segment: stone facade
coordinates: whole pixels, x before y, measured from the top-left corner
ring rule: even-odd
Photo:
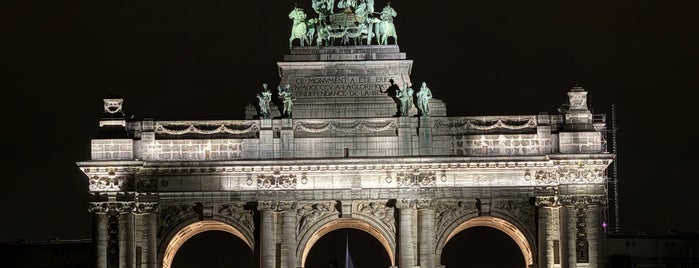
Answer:
[[[529,267],[600,267],[601,212],[605,204],[606,169],[614,158],[605,147],[606,121],[595,119],[586,106],[587,91],[576,87],[569,91],[569,107],[554,115],[482,116],[446,116],[446,103],[432,98],[430,114],[418,117],[414,107],[409,117],[396,117],[396,103],[384,92],[392,79],[398,86],[410,82],[411,63],[396,45],[374,46],[316,47],[293,48],[279,65],[281,84],[290,84],[296,97],[292,118],[256,118],[254,109],[247,109],[246,120],[193,121],[127,120],[121,112],[122,100],[105,99],[105,115],[100,125],[102,135],[92,140],[92,159],[77,163],[89,181],[95,224],[96,267],[169,267],[176,251],[187,238],[206,230],[223,230],[238,236],[260,255],[260,267],[304,268],[307,254],[315,241],[330,231],[342,228],[357,228],[374,236],[384,247],[394,268],[440,267],[441,251],[454,234],[473,226],[489,226],[505,232],[518,244]]]

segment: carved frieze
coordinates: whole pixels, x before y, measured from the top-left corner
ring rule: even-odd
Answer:
[[[257,179],[257,187],[260,189],[295,189],[297,185],[297,180],[296,175],[292,174],[284,175],[275,174],[273,175],[259,175]]]
[[[357,202],[354,211],[356,213],[372,217],[378,220],[386,225],[390,231],[395,233],[396,228],[395,223],[395,208],[386,206],[385,202]]]
[[[89,182],[89,190],[93,192],[101,192],[118,191],[122,190],[123,186],[128,177],[122,176],[101,176],[95,175],[90,177]]]
[[[525,180],[529,181],[533,180],[536,185],[576,184],[597,183],[603,183],[606,177],[605,170],[606,169],[598,167],[581,166],[579,167],[561,167],[551,170],[538,170],[534,172],[527,172],[525,175]]]
[[[441,235],[446,229],[450,225],[458,218],[464,215],[472,213],[477,213],[478,209],[476,204],[478,200],[472,199],[474,200],[461,200],[439,201],[434,202],[434,207],[437,219],[436,220],[436,235]]]
[[[250,232],[254,231],[253,212],[252,210],[246,210],[242,204],[222,204],[218,209],[218,213],[232,218],[242,226],[250,231]]]
[[[412,172],[401,172],[396,174],[396,182],[399,187],[427,187],[436,185],[436,172],[422,172],[416,169]]]
[[[301,206],[297,211],[297,218],[299,223],[298,230],[298,234],[309,228],[313,223],[322,218],[328,215],[335,214],[339,214],[336,209],[336,202],[318,202],[320,203],[309,204]]]

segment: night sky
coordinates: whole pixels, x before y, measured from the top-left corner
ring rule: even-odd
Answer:
[[[125,99],[124,110],[138,117],[198,119],[242,119],[246,103],[252,102],[262,83],[278,84],[276,64],[287,52],[291,22],[287,16],[295,1],[173,0],[118,0],[40,1],[4,1],[0,5],[4,74],[2,90],[7,97],[1,108],[6,120],[2,133],[6,153],[3,170],[9,171],[1,181],[3,222],[0,241],[90,238],[87,179],[74,163],[90,159],[90,139],[96,137],[103,99],[115,94]],[[511,0],[421,1],[393,0],[400,48],[415,63],[411,77],[414,85],[426,80],[436,98],[447,102],[450,116],[552,114],[567,100],[566,92],[576,84],[589,91],[589,104],[595,114],[610,113],[612,104],[616,106],[618,131],[618,167],[622,231],[664,232],[669,229],[691,232],[699,231],[699,199],[696,166],[699,162],[696,127],[699,75],[699,2],[694,0],[658,1],[533,1]],[[310,12],[310,0],[296,2]],[[381,9],[387,1],[376,1],[376,9]]]

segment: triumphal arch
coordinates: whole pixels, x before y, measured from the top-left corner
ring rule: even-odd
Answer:
[[[365,231],[381,243],[393,268],[444,267],[439,261],[445,244],[458,233],[471,227],[488,226],[506,233],[518,246],[528,267],[601,267],[602,211],[605,204],[606,169],[615,156],[606,151],[605,121],[589,112],[586,91],[578,86],[560,93],[569,101],[555,114],[474,116],[447,116],[447,103],[433,97],[427,83],[410,81],[412,62],[399,48],[393,20],[397,13],[389,6],[374,10],[373,1],[339,1],[343,6],[327,5],[333,1],[313,1],[313,12],[295,8],[288,16],[293,21],[289,53],[278,64],[279,84],[249,91],[250,96],[257,95],[260,101],[245,108],[245,119],[185,121],[125,118],[122,98],[104,99],[104,115],[99,124],[99,136],[91,140],[91,159],[77,163],[89,182],[91,201],[88,208],[94,215],[94,241],[97,267],[170,267],[180,245],[198,233],[213,230],[229,232],[248,244],[262,268],[305,268],[307,255],[316,241],[335,229],[351,228]]]

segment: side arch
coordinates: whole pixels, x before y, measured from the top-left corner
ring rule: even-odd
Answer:
[[[161,262],[160,268],[170,268],[175,255],[179,249],[187,240],[196,235],[208,231],[223,231],[231,234],[241,239],[250,249],[252,254],[254,247],[254,239],[251,234],[245,234],[248,232],[243,232],[238,223],[224,217],[215,217],[211,220],[199,220],[196,218],[187,218],[172,228],[160,242],[158,249],[159,262]]]
[[[536,245],[535,241],[532,236],[527,234],[527,232],[512,219],[506,215],[502,214],[495,216],[479,216],[471,214],[457,218],[438,239],[437,243],[436,254],[437,260],[441,260],[443,249],[450,239],[460,232],[469,228],[482,226],[494,228],[503,232],[513,239],[520,249],[524,258],[524,262],[528,268],[534,263],[534,257],[536,253],[535,248],[531,245]]]
[[[298,267],[304,267],[308,254],[315,243],[326,234],[336,230],[348,228],[360,230],[368,233],[378,240],[385,249],[390,259],[391,266],[395,266],[395,243],[387,230],[381,226],[369,220],[353,216],[353,218],[341,218],[327,217],[313,224],[309,230],[299,236],[299,243],[297,249],[297,255],[300,262]]]

